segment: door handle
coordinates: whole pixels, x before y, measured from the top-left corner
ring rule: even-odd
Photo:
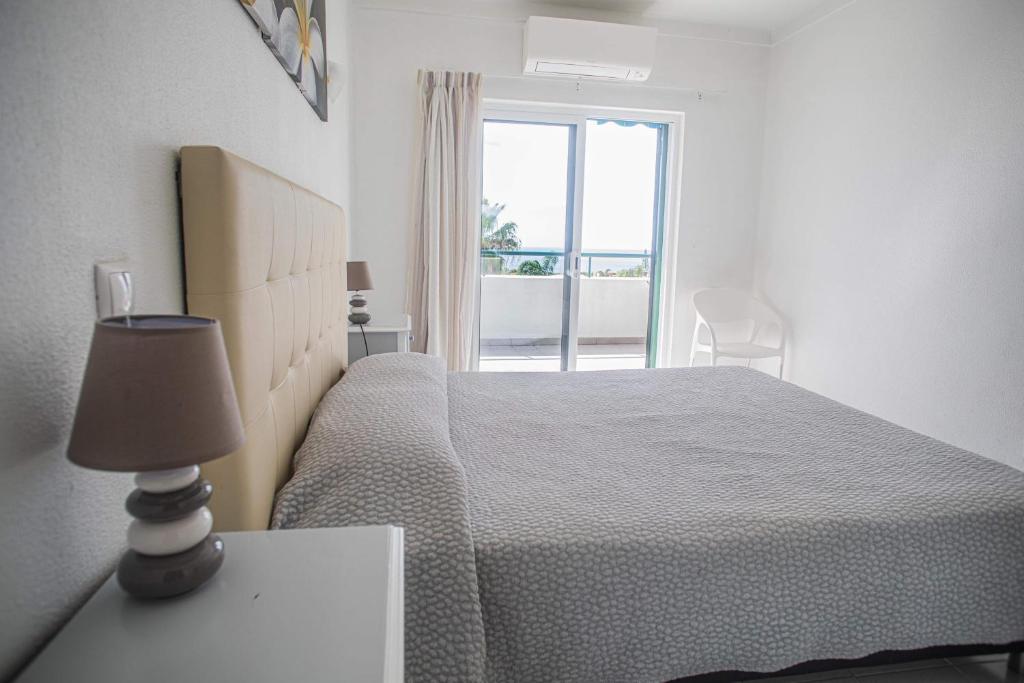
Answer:
[[[570,252],[567,260],[568,264],[567,269],[567,275],[572,278],[579,278],[581,265],[581,254],[578,252]]]

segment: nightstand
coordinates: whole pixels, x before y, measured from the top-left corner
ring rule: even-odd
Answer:
[[[18,683],[63,681],[230,682],[289,681],[402,682],[404,673],[403,529],[387,526],[224,533],[225,563],[209,583],[181,597],[145,602],[123,593],[112,576],[22,674]]]
[[[411,317],[407,315],[399,322],[378,321],[374,320],[364,326],[362,331],[358,325],[349,325],[348,334],[349,363],[367,355],[365,347],[369,346],[369,355],[391,352],[408,352],[411,335]],[[365,330],[366,342],[364,345],[363,331]]]

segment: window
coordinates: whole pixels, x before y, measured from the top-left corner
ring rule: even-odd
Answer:
[[[666,217],[668,164],[673,127],[672,120],[651,120],[638,116],[600,116],[583,112],[574,115],[490,109],[485,117],[481,235],[480,369],[486,371],[588,370],[654,366],[657,362]]]

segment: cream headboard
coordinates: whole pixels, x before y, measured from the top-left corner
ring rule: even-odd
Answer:
[[[180,151],[187,300],[188,313],[220,319],[246,434],[246,443],[239,451],[203,466],[204,475],[216,486],[211,503],[217,530],[267,529],[275,493],[289,478],[292,458],[304,438],[311,415],[326,391],[336,382],[347,363],[347,327],[345,321],[345,292],[346,229],[344,212],[339,206],[218,147],[185,147]]]

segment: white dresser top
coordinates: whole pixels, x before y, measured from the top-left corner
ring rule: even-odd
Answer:
[[[380,526],[220,534],[225,543],[225,563],[211,581],[190,594],[161,601],[141,601],[122,593],[112,576],[17,680],[22,683],[41,681],[134,681],[178,683],[182,681],[347,681],[402,681],[403,671],[402,529]]]

